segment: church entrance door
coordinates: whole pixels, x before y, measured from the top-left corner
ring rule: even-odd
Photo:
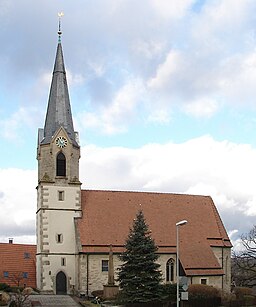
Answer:
[[[67,294],[67,281],[66,274],[63,272],[61,271],[57,274],[56,279],[56,294],[63,295],[63,294]]]

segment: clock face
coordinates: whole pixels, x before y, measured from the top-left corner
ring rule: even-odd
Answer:
[[[67,146],[67,139],[64,137],[61,136],[57,138],[56,141],[56,145],[61,148],[63,148]]]

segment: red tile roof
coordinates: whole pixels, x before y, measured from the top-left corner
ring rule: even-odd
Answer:
[[[188,224],[180,227],[180,257],[183,267],[188,275],[206,275],[201,272],[207,273],[207,275],[215,275],[224,274],[212,250],[211,246],[231,247],[230,241],[211,197],[179,194],[136,192],[105,191],[89,190],[82,190],[81,200],[83,215],[77,222],[83,252],[97,253],[102,252],[108,252],[108,246],[112,243],[114,252],[118,253],[122,251],[124,243],[137,212],[140,208],[143,210],[147,224],[152,232],[152,236],[157,244],[159,253],[176,253],[176,228],[175,224],[180,221],[186,219]]]
[[[22,286],[25,284],[30,287],[36,287],[36,245],[18,244],[4,243],[0,243],[0,283],[4,283],[8,284],[12,286],[17,286],[18,279],[20,279],[19,285]],[[8,272],[9,277],[4,277],[4,272]],[[23,273],[27,273],[27,278],[23,278]],[[30,258],[24,258],[28,256]]]

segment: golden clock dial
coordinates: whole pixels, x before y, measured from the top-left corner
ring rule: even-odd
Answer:
[[[61,148],[63,148],[67,146],[67,139],[64,137],[61,136],[57,138],[56,141],[56,145]]]

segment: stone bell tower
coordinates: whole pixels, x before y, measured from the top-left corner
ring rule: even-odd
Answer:
[[[59,28],[59,38],[49,97],[44,129],[39,129],[38,134],[38,145],[37,149],[38,171],[37,206],[37,287],[42,291],[59,294],[71,293],[76,288],[78,275],[76,263],[77,263],[77,249],[75,231],[75,218],[80,217],[81,213],[81,204],[80,200],[81,188],[81,184],[79,180],[79,167],[80,149],[78,135],[74,130],[63,56],[61,41],[61,32]]]

